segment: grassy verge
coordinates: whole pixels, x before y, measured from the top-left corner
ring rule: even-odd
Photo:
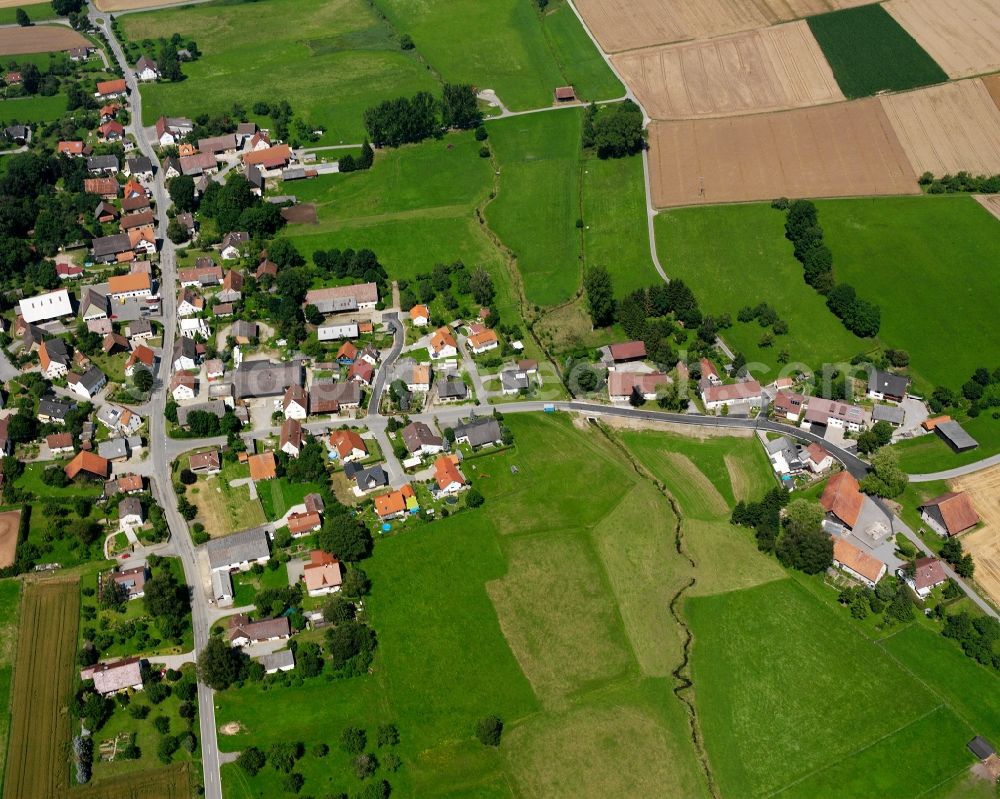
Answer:
[[[16,24],[16,12],[18,8],[22,8],[27,14],[32,23],[55,19],[57,15],[54,10],[51,3],[47,2],[37,3],[23,4],[19,6],[13,6],[0,8],[0,25],[11,25]]]

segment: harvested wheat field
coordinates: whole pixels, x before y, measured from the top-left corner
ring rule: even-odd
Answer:
[[[915,172],[919,174],[928,171],[938,175],[965,170],[975,174],[1000,172],[1000,111],[982,80],[973,79],[930,87],[900,94],[884,95],[879,99]]]
[[[967,492],[974,506],[984,523],[981,528],[962,536],[963,548],[972,554],[975,562],[975,580],[994,602],[1000,606],[1000,467],[993,467],[951,482],[954,490]]]
[[[612,59],[627,84],[636,94],[649,116],[657,120],[761,112],[814,105],[844,99],[833,73],[805,21],[797,22],[735,34],[710,40],[665,46],[619,54]]]
[[[996,195],[973,195],[974,199],[996,218],[1000,221],[1000,196]]]
[[[83,46],[93,46],[91,42],[75,31],[67,27],[59,25],[34,25],[26,28],[16,27],[0,28],[0,55],[14,55],[28,53],[40,53],[63,50]]]
[[[0,569],[13,565],[15,559],[20,527],[21,510],[13,510],[0,513]]]
[[[915,174],[877,98],[772,113],[728,118],[654,122],[650,127],[650,167],[654,205],[660,207],[768,200],[777,197],[824,197],[914,194],[919,192]]]
[[[848,7],[868,4],[876,0],[748,0],[637,0],[631,3],[622,3],[618,0],[577,0],[576,5],[588,26],[606,52],[615,52],[694,39],[706,38],[766,27],[772,24]]]
[[[886,10],[899,22],[943,69],[952,78],[966,77],[1000,70],[1000,5],[994,0],[889,0],[885,5]]]

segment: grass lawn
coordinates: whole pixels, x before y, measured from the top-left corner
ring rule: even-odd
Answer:
[[[199,476],[196,484],[188,488],[187,495],[189,500],[198,507],[197,520],[204,524],[207,532],[213,537],[218,537],[264,524],[266,520],[260,500],[251,500],[248,485],[231,486],[231,480],[249,477],[248,466],[239,464],[224,464],[221,472],[217,475]]]
[[[947,81],[946,73],[880,4],[837,11],[807,18],[808,25],[824,53],[845,96],[851,98],[870,96],[882,90],[902,90]]]
[[[584,258],[587,266],[604,266],[612,275],[616,296],[621,297],[638,288],[644,288],[661,280],[652,263],[649,248],[641,155],[618,159],[589,159],[584,162],[582,184],[584,231]]]
[[[381,8],[397,32],[411,34],[418,51],[446,81],[494,89],[507,107],[517,110],[551,106],[556,85],[573,84],[581,98],[589,100],[611,99],[623,95],[623,88],[604,61],[570,8],[562,4],[543,18],[533,4],[515,0],[455,0],[449,3],[438,0],[416,4],[405,0],[377,0],[376,5]]]
[[[313,483],[293,483],[283,477],[277,479],[259,483],[257,487],[260,503],[268,520],[274,521],[281,518],[293,506],[302,503],[306,494],[318,491],[320,486]]]
[[[538,305],[553,305],[569,300],[579,288],[581,281],[581,236],[575,222],[582,216],[580,202],[580,142],[582,113],[568,108],[564,111],[503,119],[487,123],[489,142],[500,165],[500,185],[497,197],[486,207],[486,217],[491,227],[517,257],[528,300]]]
[[[692,671],[700,721],[714,772],[724,796],[764,796],[808,778],[815,793],[829,794],[836,790],[835,777],[865,774],[881,795],[909,795],[909,774],[921,764],[942,780],[970,735],[941,705],[939,697],[851,627],[849,619],[826,607],[793,580],[783,580],[745,590],[689,600],[684,609],[694,632]],[[899,741],[892,758],[872,761],[870,748],[886,736]],[[941,722],[930,726],[919,723],[936,712]]]
[[[21,582],[13,579],[0,580],[0,751],[6,752],[11,720],[11,710],[13,667],[17,644],[17,633],[21,595]]]
[[[834,259],[834,268],[837,279],[854,285],[862,295],[881,305],[882,320],[879,338],[889,346],[907,349],[917,391],[925,392],[940,384],[958,390],[977,367],[985,365],[991,370],[1000,365],[1000,338],[992,333],[996,308],[1000,306],[1000,288],[993,268],[1000,223],[968,195],[942,197],[883,198],[876,200],[833,200],[818,202],[819,218]]]
[[[51,96],[38,96],[0,100],[0,118],[10,122],[16,120],[20,123],[35,122],[47,122],[59,119],[67,113],[67,96],[61,92]]]
[[[151,125],[161,115],[218,114],[229,110],[238,101],[249,111],[256,100],[288,99],[296,115],[327,130],[322,142],[327,144],[360,142],[364,134],[362,115],[365,108],[387,99],[426,90],[438,95],[438,83],[414,52],[402,52],[390,29],[363,0],[267,0],[252,5],[252,24],[248,24],[248,6],[221,2],[123,16],[120,22],[131,40],[168,35],[175,31],[195,38],[204,57],[184,66],[185,82],[149,85],[143,88],[144,124]]]
[[[29,20],[34,23],[58,18],[50,2],[39,3],[23,4],[19,6],[28,14]],[[0,25],[11,25],[16,24],[16,11],[18,6],[9,6],[11,7],[0,8]]]
[[[748,362],[767,366],[766,371],[753,370],[767,384],[782,369],[777,357],[784,350],[790,354],[790,362],[803,361],[812,371],[825,362],[849,361],[854,354],[872,349],[872,342],[852,335],[826,307],[825,299],[804,282],[801,264],[792,257],[792,245],[784,238],[784,214],[763,203],[683,209],[658,213],[655,222],[658,250],[664,269],[671,278],[682,278],[693,290],[704,313],[715,315],[729,312],[734,325],[721,333],[733,351],[742,351]],[[767,301],[789,325],[789,334],[776,337],[772,347],[757,346],[764,332],[757,322],[741,323],[735,317],[744,305],[754,306]],[[820,209],[821,226],[828,222]],[[832,245],[836,265],[839,251]]]
[[[903,441],[893,445],[898,453],[901,467],[910,474],[931,473],[952,468],[974,462],[1000,452],[1000,420],[993,419],[991,413],[986,412],[973,419],[960,419],[960,424],[980,444],[977,448],[958,454],[936,434],[927,435]]]
[[[15,484],[23,490],[29,491],[39,498],[72,499],[83,497],[95,499],[102,494],[103,484],[99,482],[80,479],[62,488],[47,485],[42,480],[42,473],[53,464],[46,462],[27,463],[24,472]]]

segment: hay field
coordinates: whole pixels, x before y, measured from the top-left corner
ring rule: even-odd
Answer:
[[[67,27],[59,25],[35,25],[27,28],[14,27],[8,28],[0,28],[0,55],[11,55],[59,51],[81,46],[93,46],[90,42],[79,33]]]
[[[708,40],[634,51],[614,56],[612,60],[652,118],[663,119],[726,115],[785,109],[843,100],[843,95],[817,43],[804,21],[790,23]]]
[[[984,522],[983,526],[963,536],[962,541],[964,549],[972,554],[975,562],[975,580],[995,604],[1000,605],[1000,467],[993,467],[952,481],[953,490],[967,492],[975,508]]]
[[[914,172],[883,109],[876,98],[768,114],[727,118],[656,122],[650,126],[650,150],[653,202],[659,207],[767,200],[777,197],[823,197],[913,194],[919,193]]]
[[[993,0],[889,0],[884,7],[938,63],[952,79],[1000,70],[1000,6]]]
[[[618,0],[577,0],[576,5],[587,24],[605,51],[614,52],[694,39],[707,38],[766,27],[775,23],[826,12],[871,3],[875,0],[743,0],[638,0],[632,3],[622,3]]]
[[[189,0],[95,0],[95,5],[99,11],[106,12],[116,12],[146,9],[172,5],[182,5]]]
[[[77,579],[51,579],[26,585],[23,594],[17,656],[15,665],[11,732],[4,781],[4,799],[49,799],[64,794],[67,780],[66,752],[70,737],[70,720],[66,712],[72,691],[80,596]]]
[[[974,79],[930,87],[901,94],[885,95],[879,99],[904,151],[917,175],[926,171],[939,175],[964,170],[976,174],[1000,172],[1000,111],[982,80]]]
[[[13,510],[0,513],[0,568],[4,568],[13,564],[15,560],[21,514],[21,510]]]

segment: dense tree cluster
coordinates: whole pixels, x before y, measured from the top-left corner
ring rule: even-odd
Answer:
[[[428,92],[419,92],[411,97],[399,97],[368,108],[364,111],[364,123],[370,141],[377,147],[397,147],[403,144],[420,142],[440,132],[442,128],[472,129],[478,127],[483,119],[478,107],[475,92],[471,86],[445,83],[440,101]]]
[[[319,250],[313,252],[313,261],[316,267],[324,275],[338,279],[351,278],[361,282],[375,282],[379,287],[380,293],[384,293],[388,284],[388,274],[372,250],[365,248],[356,251],[349,248],[344,250],[334,249],[325,251]],[[274,260],[273,246],[268,255]]]
[[[166,638],[179,640],[189,623],[190,611],[190,599],[188,587],[179,581],[173,572],[159,560],[152,567],[152,576],[146,583],[144,588],[143,605],[147,613],[155,619],[162,635]]]
[[[775,552],[783,564],[810,574],[820,573],[832,565],[833,547],[832,539],[822,530],[823,513],[818,504],[802,499],[795,500],[789,504],[789,495],[783,488],[774,487],[758,503],[738,502],[732,514],[731,523],[754,528],[758,547],[761,551]],[[781,509],[788,505],[783,515]]]
[[[948,538],[943,544],[939,554],[943,560],[951,565],[959,576],[967,579],[973,576],[975,567],[972,555],[964,552],[962,544],[960,540],[956,538]]]
[[[870,459],[872,471],[860,481],[860,489],[866,493],[883,498],[896,497],[904,491],[908,482],[908,475],[900,468],[896,451],[887,447],[883,447],[875,452]]]
[[[588,108],[583,122],[582,143],[584,148],[595,150],[600,158],[620,158],[641,152],[645,146],[645,136],[642,113],[638,106],[629,99],[622,103],[600,109],[592,103]]]
[[[847,284],[835,284],[832,253],[823,241],[823,229],[819,226],[817,209],[810,200],[797,200],[789,204],[783,200],[774,202],[775,207],[782,207],[787,204],[786,237],[794,244],[793,256],[803,264],[805,281],[821,294],[826,295],[828,307],[843,323],[846,328],[860,337],[874,337],[880,328],[880,307],[859,297],[854,288]]]
[[[997,643],[1000,639],[1000,622],[989,616],[973,616],[966,611],[951,615],[946,615],[942,634],[957,641],[967,655],[982,664],[1000,670],[1000,652],[997,652]]]
[[[933,412],[938,413],[951,409],[967,407],[969,416],[974,418],[988,409],[993,408],[993,418],[1000,419],[1000,366],[991,372],[987,367],[981,366],[974,371],[969,380],[964,383],[958,392],[946,386],[939,386],[934,389],[927,403]]]
[[[356,157],[350,154],[341,157],[338,163],[338,168],[341,173],[366,170],[370,168],[374,162],[374,151],[367,139],[363,142],[360,155]]]
[[[929,194],[960,193],[974,193],[991,194],[1000,193],[1000,175],[978,175],[974,176],[964,170],[954,174],[946,174],[940,178],[936,178],[931,172],[924,172],[917,181],[924,186]]]
[[[880,627],[885,628],[901,622],[910,621],[914,615],[914,603],[913,598],[905,582],[891,575],[883,578],[873,589],[866,586],[852,586],[841,591],[838,600],[843,605],[849,608],[851,614],[855,619],[862,620],[869,616],[883,614]]]
[[[264,201],[253,193],[250,184],[244,176],[232,172],[224,184],[214,181],[210,182],[201,199],[199,208],[203,215],[214,219],[220,232],[239,231],[247,231],[253,238],[262,239],[273,235],[284,225],[279,206]]]
[[[870,454],[879,448],[887,445],[890,441],[892,436],[893,430],[892,426],[886,421],[879,421],[874,424],[871,429],[866,430],[859,435],[857,439],[857,447],[859,452],[863,454]]]

